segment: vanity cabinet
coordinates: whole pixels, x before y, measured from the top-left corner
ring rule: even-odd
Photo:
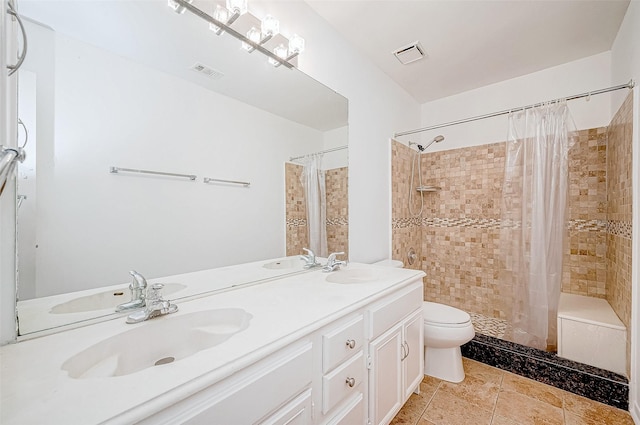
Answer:
[[[349,425],[388,424],[413,392],[418,390],[423,376],[422,354],[423,348],[422,281],[416,281],[377,301],[332,322],[289,347],[269,356],[255,364],[147,419],[144,424],[180,423],[194,425],[206,424],[245,425],[253,424],[276,425]]]
[[[339,321],[335,325],[331,325],[322,332],[322,404],[321,411],[325,422],[329,424],[336,424],[352,425],[365,423],[364,394],[366,387],[367,373],[365,351],[366,343],[364,317],[361,312],[352,317]]]
[[[369,419],[373,425],[388,424],[413,392],[418,392],[420,383],[423,377],[423,326],[422,303],[422,284],[410,286],[396,295],[377,304],[369,310],[372,339],[369,346]]]
[[[139,423],[148,425],[171,424],[178,424],[200,425],[205,424],[246,425],[250,424],[289,425],[306,425],[312,423],[312,394],[311,390],[313,363],[313,344],[307,340],[299,342],[268,357],[222,381],[146,419]]]

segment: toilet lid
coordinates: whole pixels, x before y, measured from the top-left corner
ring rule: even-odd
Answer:
[[[462,310],[443,304],[430,302],[423,302],[423,315],[425,322],[447,325],[445,324],[463,324],[470,321],[470,315]]]

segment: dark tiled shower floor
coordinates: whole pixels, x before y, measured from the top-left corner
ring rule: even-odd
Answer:
[[[482,334],[476,334],[473,340],[461,347],[463,356],[561,389],[603,403],[628,411],[628,380],[623,376],[604,370],[558,357],[557,355]]]

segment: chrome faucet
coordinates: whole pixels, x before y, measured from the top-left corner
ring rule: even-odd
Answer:
[[[305,265],[302,267],[305,269],[309,269],[318,266],[320,266],[320,264],[316,259],[314,252],[309,249],[305,248],[302,249],[309,254],[306,255],[302,255],[301,254],[300,259],[305,261]]]
[[[327,263],[323,268],[322,271],[325,272],[331,272],[337,270],[343,265],[347,265],[346,261],[337,260],[336,257],[338,255],[344,255],[344,252],[338,252],[336,253],[331,253],[328,258]]]
[[[131,313],[127,318],[126,323],[132,324],[135,323],[139,323],[155,317],[176,312],[178,309],[177,305],[173,304],[168,300],[163,300],[161,292],[164,285],[160,283],[152,284],[146,296],[146,305],[144,309]]]
[[[140,274],[133,270],[128,273],[132,276],[132,281],[129,286],[131,294],[131,300],[127,302],[121,304],[116,307],[116,311],[122,311],[140,308],[145,306],[145,300],[147,285],[146,279]]]

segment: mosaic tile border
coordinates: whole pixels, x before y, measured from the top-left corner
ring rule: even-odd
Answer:
[[[286,219],[286,225],[289,226],[298,227],[302,227],[307,226],[307,220],[305,219],[288,219],[290,218]]]
[[[488,229],[511,228],[518,228],[520,225],[509,220],[498,219],[472,218],[443,218],[436,217],[432,218],[396,218],[392,219],[392,229],[415,227],[426,227],[447,228],[458,227]],[[568,221],[568,230],[580,232],[594,232],[605,231],[610,234],[630,239],[632,234],[632,223],[619,221],[574,219]]]
[[[344,217],[332,217],[326,219],[326,225],[330,225],[339,226],[348,225],[349,223],[348,218]]]
[[[409,228],[422,227],[422,219],[418,217],[413,218],[392,218],[392,229]]]
[[[463,218],[423,218],[422,221],[423,226],[428,227],[459,227],[480,228],[493,229],[501,227],[502,219],[485,219]]]
[[[348,218],[344,217],[334,217],[326,219],[326,225],[341,226],[349,224]],[[286,225],[294,227],[303,227],[307,226],[307,220],[301,218],[299,219],[286,219]]]
[[[470,312],[471,320],[476,332],[485,335],[491,336],[496,338],[503,339],[507,329],[507,320],[489,317],[479,314]]]
[[[629,388],[628,381],[625,377],[611,372],[561,358],[554,354],[484,335],[478,334],[469,343],[462,345],[461,350],[463,356],[561,389],[603,403],[628,411]]]
[[[571,231],[606,231],[608,227],[606,220],[590,220],[574,219],[569,221],[568,229]]]
[[[632,234],[632,222],[614,221],[607,221],[607,233],[625,238],[631,240]]]

